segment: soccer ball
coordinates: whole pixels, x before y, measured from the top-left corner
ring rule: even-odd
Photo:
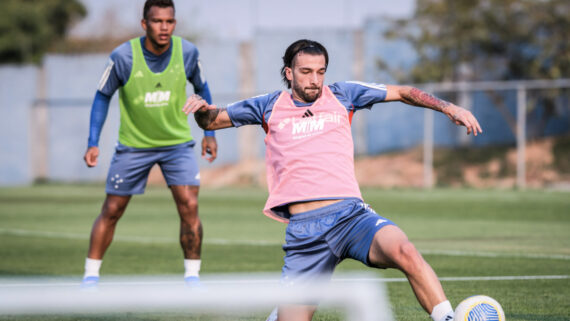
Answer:
[[[476,295],[467,298],[458,305],[455,311],[454,321],[505,321],[504,311],[499,303],[491,297],[483,295]]]

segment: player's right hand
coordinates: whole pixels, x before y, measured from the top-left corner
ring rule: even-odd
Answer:
[[[206,109],[213,109],[211,110],[218,108],[214,105],[209,105],[206,100],[204,100],[201,96],[194,94],[193,93],[187,100],[182,110],[187,115],[190,113],[194,113],[203,108]]]
[[[477,120],[472,113],[464,108],[452,104],[445,108],[443,112],[449,117],[451,121],[458,125],[464,125],[467,129],[467,136],[471,133],[475,136],[483,132],[480,125]]]
[[[93,167],[97,165],[97,160],[99,153],[99,149],[97,146],[93,146],[88,148],[84,156],[84,160],[87,166],[89,167]]]

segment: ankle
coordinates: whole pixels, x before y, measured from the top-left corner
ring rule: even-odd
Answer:
[[[85,263],[85,269],[84,278],[93,276],[95,277],[99,277],[99,273],[102,262],[102,260],[86,258]]]
[[[435,306],[434,307],[430,315],[431,319],[435,321],[452,321],[454,317],[454,312],[452,307],[449,301],[447,300],[442,302],[441,302]]]

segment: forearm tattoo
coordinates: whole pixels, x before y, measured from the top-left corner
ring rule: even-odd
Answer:
[[[202,111],[200,110],[194,113],[194,116],[197,123],[202,129],[208,130],[213,128],[209,127],[214,123],[218,115],[223,109],[211,109],[209,110]]]
[[[440,112],[445,111],[443,110],[452,104],[444,100],[438,98],[428,93],[423,91],[416,88],[412,88],[407,95],[404,96],[405,101],[410,104],[418,106],[430,108]]]

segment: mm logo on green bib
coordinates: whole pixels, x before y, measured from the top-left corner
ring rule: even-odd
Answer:
[[[169,102],[170,98],[171,91],[156,91],[154,92],[147,92],[145,95],[145,99],[144,101],[145,107],[158,107],[167,106]]]
[[[184,67],[181,37],[172,37],[172,47],[170,61],[165,70],[159,73],[152,72],[148,67],[144,58],[140,38],[130,39],[133,57],[133,64],[130,78],[124,86],[120,88],[119,97],[121,117],[121,122],[119,132],[119,142],[124,145],[139,148],[148,148],[168,146],[179,144],[192,140],[187,115],[181,111],[186,99],[186,85],[187,81]]]

